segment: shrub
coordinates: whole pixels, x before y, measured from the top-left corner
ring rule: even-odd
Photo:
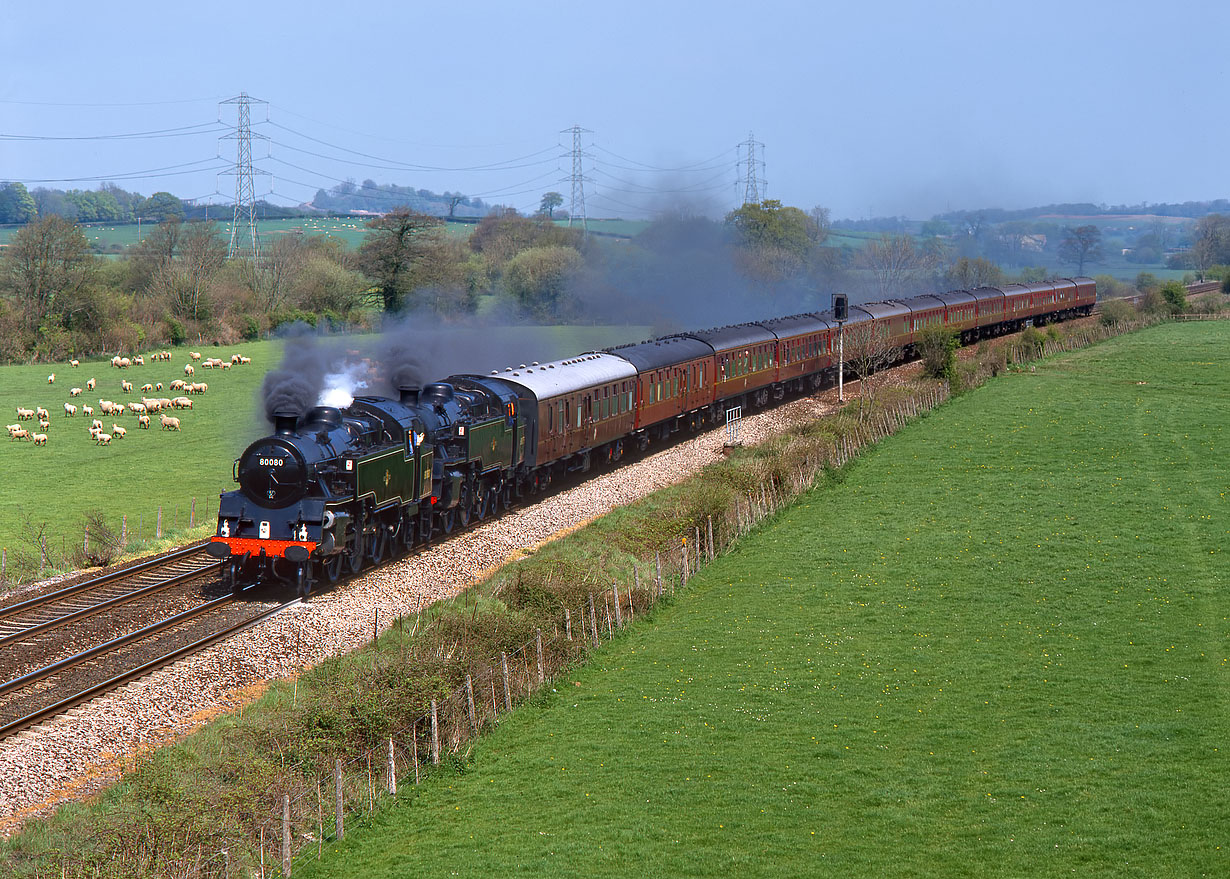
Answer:
[[[956,353],[960,343],[958,335],[953,329],[940,326],[931,326],[923,329],[916,338],[916,347],[921,357],[925,374],[932,378],[947,380],[952,384],[955,377]]]
[[[1181,313],[1186,311],[1188,307],[1185,288],[1181,282],[1171,280],[1161,285],[1159,291],[1171,313]]]
[[[166,320],[168,328],[168,332],[169,340],[172,345],[181,345],[186,343],[187,339],[187,334],[184,324],[176,318],[168,316]]]
[[[1122,299],[1113,299],[1103,302],[1100,308],[1100,323],[1105,326],[1110,326],[1127,322],[1137,317],[1138,313],[1135,307],[1130,303]]]

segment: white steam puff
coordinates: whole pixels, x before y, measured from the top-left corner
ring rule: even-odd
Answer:
[[[324,386],[319,396],[317,405],[344,408],[352,403],[356,391],[368,389],[371,376],[371,364],[367,360],[356,363],[352,362],[344,363],[338,371],[329,373],[324,376]]]

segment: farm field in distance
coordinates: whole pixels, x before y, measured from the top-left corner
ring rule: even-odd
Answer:
[[[1224,465],[1230,410],[1230,324],[1160,325],[1002,377],[913,423],[802,499],[699,574],[690,589],[508,718],[453,768],[400,791],[398,803],[294,867],[299,877],[411,875],[762,876],[1214,876],[1227,874],[1230,701],[1230,599],[1225,590],[1229,477]]]
[[[232,464],[247,444],[270,429],[261,411],[259,392],[265,373],[281,363],[283,342],[276,339],[225,347],[173,348],[171,362],[148,362],[123,371],[110,365],[109,358],[82,361],[76,369],[65,363],[0,366],[0,408],[7,424],[17,423],[16,407],[48,409],[51,417],[46,447],[3,437],[0,449],[0,546],[5,547],[10,580],[21,556],[38,564],[37,532],[42,528],[51,555],[58,558],[81,546],[86,515],[98,510],[118,534],[123,516],[127,515],[130,550],[137,551],[154,536],[159,505],[163,511],[163,529],[184,543],[213,533],[219,492],[233,488]],[[164,382],[164,390],[147,396],[176,397],[168,383],[183,376],[189,350],[229,361],[232,352],[251,357],[253,364],[224,370],[196,368],[195,380],[209,383],[208,393],[192,396],[194,409],[174,411],[183,426],[180,432],[161,430],[155,415],[148,430],[139,429],[134,415],[107,417],[99,413],[99,398],[120,403],[140,400],[142,384]],[[521,339],[536,351],[545,348],[544,360],[644,338],[647,327],[497,327],[503,341]],[[116,422],[128,431],[101,448],[87,434],[91,416],[65,416],[65,402],[93,406],[108,433]],[[69,391],[94,377],[98,387],[73,399]],[[192,536],[185,532],[193,497],[198,527]],[[121,391],[121,380],[134,382],[133,394]],[[21,421],[33,433],[38,431],[38,421]],[[46,381],[50,373],[57,375],[54,385]],[[482,362],[472,368],[486,372]]]

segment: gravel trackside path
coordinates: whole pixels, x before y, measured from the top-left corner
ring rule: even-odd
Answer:
[[[336,590],[317,593],[308,605],[297,605],[234,638],[24,732],[0,742],[0,833],[12,834],[26,818],[47,813],[64,801],[79,799],[116,780],[139,753],[180,738],[220,714],[238,709],[259,696],[267,680],[290,677],[330,655],[359,646],[370,638],[375,611],[383,628],[395,618],[460,592],[521,549],[541,544],[609,511],[688,476],[720,457],[727,432],[722,427],[696,436],[492,520],[433,547],[355,579]],[[792,425],[834,411],[837,393],[829,391],[743,418],[739,434],[743,444],[754,444]]]

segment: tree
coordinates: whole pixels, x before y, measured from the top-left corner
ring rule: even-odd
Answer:
[[[818,222],[796,207],[783,206],[780,201],[768,199],[758,203],[748,203],[726,215],[725,222],[737,231],[742,246],[751,249],[766,247],[784,250],[801,260],[807,256],[818,233]]]
[[[916,336],[915,346],[922,360],[924,373],[929,377],[946,380],[955,385],[957,376],[956,369],[956,352],[960,344],[959,335],[953,328],[936,325],[924,327]]]
[[[913,238],[909,235],[891,236],[883,233],[879,239],[868,241],[857,254],[856,262],[858,266],[871,272],[877,295],[882,299],[888,299],[905,294],[912,283],[934,266],[934,258],[916,246]]]
[[[87,240],[79,225],[58,216],[53,215],[29,224],[17,231],[0,261],[0,283],[11,292],[24,311],[29,326],[37,327],[56,311],[56,297],[77,293],[89,282],[95,264]]]
[[[859,378],[860,413],[868,413],[873,405],[879,382],[876,373],[898,361],[902,355],[901,349],[891,343],[888,324],[884,321],[865,321],[847,325],[843,332],[843,349],[844,359]]]
[[[505,274],[505,284],[509,292],[528,313],[540,318],[555,316],[564,304],[569,285],[583,265],[583,259],[578,251],[570,247],[550,245],[528,249],[520,253],[509,262]]]
[[[1193,266],[1202,278],[1210,267],[1217,264],[1230,263],[1230,216],[1219,214],[1208,214],[1196,222],[1194,238],[1191,254]]]
[[[209,315],[212,283],[226,261],[226,245],[219,236],[216,224],[211,221],[186,223],[179,240],[177,258],[160,269],[151,280],[150,287],[152,292],[166,299],[178,315],[193,320],[201,320]]]
[[[0,184],[0,224],[20,224],[29,222],[37,216],[37,207],[34,199],[21,182],[6,182]]]
[[[141,218],[163,222],[169,219],[183,220],[185,214],[183,202],[175,196],[167,192],[161,191],[155,193],[140,203],[136,209]]]
[[[1102,262],[1103,256],[1101,229],[1092,224],[1075,227],[1066,227],[1058,248],[1059,259],[1066,263],[1077,263],[1077,275],[1083,275],[1085,264]]]
[[[1185,288],[1181,282],[1176,280],[1172,280],[1164,282],[1158,290],[1172,313],[1181,313],[1186,311],[1188,307]]]
[[[563,194],[553,191],[543,194],[540,204],[539,212],[545,214],[549,217],[553,218],[554,209],[561,206],[564,202]]]
[[[986,286],[997,286],[1003,283],[1003,273],[999,266],[987,259],[961,257],[944,274],[944,281],[949,288],[970,290]]]
[[[404,309],[414,289],[413,268],[422,258],[431,240],[442,223],[441,219],[414,212],[403,206],[370,221],[366,225],[369,231],[358,252],[358,268],[370,278],[375,288],[374,293],[387,313],[398,314]]]

